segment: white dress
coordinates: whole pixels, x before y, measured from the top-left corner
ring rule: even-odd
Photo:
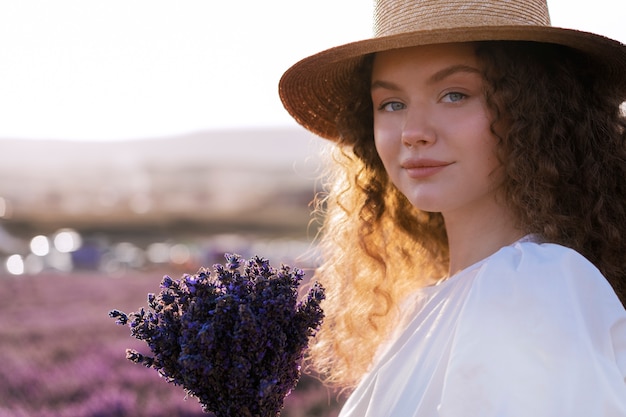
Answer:
[[[520,241],[501,250],[438,285],[422,289],[416,294],[401,330],[380,355],[372,370],[361,382],[343,407],[339,417],[601,417],[626,416],[626,311],[605,278],[589,261],[573,250],[557,245]]]

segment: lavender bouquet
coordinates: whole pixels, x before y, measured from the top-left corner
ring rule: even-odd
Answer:
[[[279,415],[285,398],[300,378],[300,367],[309,339],[320,326],[323,316],[320,304],[324,297],[324,290],[318,283],[314,284],[303,301],[297,301],[297,290],[304,274],[302,270],[283,265],[278,271],[271,267],[267,259],[256,257],[246,261],[236,254],[226,254],[226,263],[214,265],[213,272],[203,269],[194,275],[185,274],[179,281],[166,276],[162,280],[160,294],[148,294],[148,310],[143,308],[129,315],[114,309],[108,314],[120,324],[130,326],[132,336],[147,343],[153,356],[148,356],[127,348],[126,356],[129,360],[155,369],[169,382],[183,387],[186,393],[197,398],[205,412],[213,412],[218,417],[274,417]]]

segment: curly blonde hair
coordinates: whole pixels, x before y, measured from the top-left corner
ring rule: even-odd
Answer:
[[[493,113],[492,128],[504,120],[509,129],[499,137],[498,152],[505,169],[504,195],[521,229],[545,240],[573,248],[585,256],[603,272],[624,303],[626,296],[626,119],[619,109],[625,95],[603,82],[602,69],[590,59],[567,47],[529,42],[476,42],[476,53],[483,66],[486,87],[485,98]],[[448,247],[444,223],[441,214],[421,211],[412,206],[390,181],[374,147],[370,77],[373,55],[365,58],[355,74],[347,81],[342,109],[335,119],[341,135],[328,151],[329,162],[324,193],[316,196],[316,212],[322,223],[318,245],[322,261],[314,276],[326,287],[325,322],[310,350],[310,363],[332,384],[346,388],[354,387],[371,365],[377,349],[389,335],[398,313],[398,306],[410,291],[433,282],[446,273],[448,266]]]

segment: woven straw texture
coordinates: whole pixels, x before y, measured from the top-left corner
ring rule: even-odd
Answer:
[[[452,0],[445,1],[427,0],[418,2],[409,0],[382,0],[376,3],[374,15],[374,32],[376,37],[388,36],[420,30],[435,30],[445,28],[520,25],[549,25],[550,21],[546,2],[541,0],[511,1],[474,1]]]

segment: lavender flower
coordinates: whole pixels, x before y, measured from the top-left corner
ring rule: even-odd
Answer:
[[[324,299],[324,289],[316,282],[301,303],[297,299],[297,289],[304,275],[302,270],[284,265],[278,270],[271,267],[267,259],[256,257],[245,261],[238,255],[226,253],[226,264],[215,264],[213,272],[203,269],[194,275],[185,275],[177,281],[167,276],[162,279],[160,294],[148,294],[148,310],[143,308],[129,315],[114,309],[109,314],[120,325],[129,325],[133,337],[146,342],[153,356],[147,356],[133,350],[127,349],[127,359],[155,369],[169,382],[183,387],[188,394],[197,397],[205,412],[213,412],[218,417],[274,417],[279,415],[285,397],[297,383],[300,375],[300,367],[309,339],[319,327],[323,318],[320,302]]]

